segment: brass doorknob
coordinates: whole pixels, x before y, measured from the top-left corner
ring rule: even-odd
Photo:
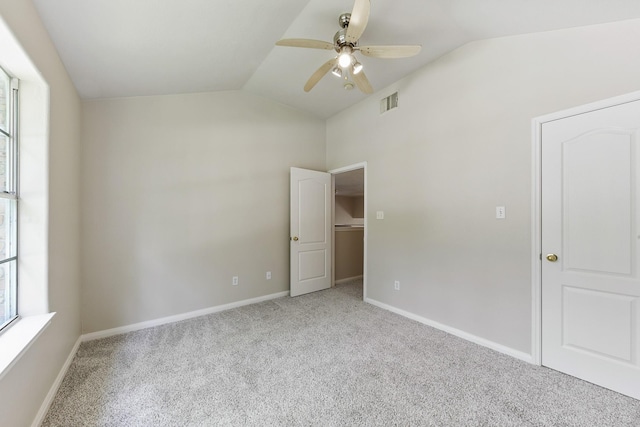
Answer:
[[[546,257],[547,260],[551,262],[556,262],[558,260],[558,256],[555,254],[548,254]]]
[[[295,236],[291,239],[294,241],[298,241],[300,239],[296,236]]]

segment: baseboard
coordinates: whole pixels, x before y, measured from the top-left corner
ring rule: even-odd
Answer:
[[[355,276],[347,278],[336,280],[334,282],[336,285],[348,282],[354,280],[363,278],[363,275],[358,275],[360,276]]]
[[[156,319],[115,328],[85,334],[81,336],[82,341],[89,341],[108,337],[148,328],[176,322],[223,311],[248,305],[266,301],[290,295],[288,291],[277,293],[255,298],[235,302],[171,316]]]
[[[82,337],[79,337],[70,352],[67,358],[44,400],[32,424],[32,427],[39,427],[43,421],[67,372],[77,352],[82,341]]]
[[[365,302],[408,318],[451,334],[469,341],[521,360],[530,363],[535,364],[532,355],[494,342],[469,333],[417,315],[366,297]]]

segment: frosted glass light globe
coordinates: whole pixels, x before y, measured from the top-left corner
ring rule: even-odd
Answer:
[[[352,56],[348,53],[342,53],[339,55],[338,62],[340,66],[340,67],[344,68],[350,65],[352,61]]]

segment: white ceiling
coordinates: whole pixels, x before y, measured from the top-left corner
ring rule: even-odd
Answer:
[[[243,89],[310,112],[320,117],[328,117],[366,97],[357,90],[345,91],[340,80],[328,74],[309,94],[302,89],[309,76],[333,55],[333,51],[278,47],[273,44],[281,38],[308,38],[331,41],[338,28],[337,19],[341,13],[351,11],[354,0],[54,0],[33,0],[81,97],[95,98],[135,96]],[[422,52],[414,58],[386,60],[358,56],[374,89],[382,89],[446,53],[474,40],[609,22],[640,17],[640,0],[372,0],[369,23],[359,45],[394,44],[422,44]]]

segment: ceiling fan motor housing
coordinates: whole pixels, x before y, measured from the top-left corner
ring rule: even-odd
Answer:
[[[348,43],[346,40],[346,29],[342,29],[337,32],[334,36],[334,43],[336,51],[339,51],[341,47],[350,45],[353,46],[353,44]]]
[[[352,43],[347,42],[346,35],[351,16],[351,13],[344,13],[339,16],[338,21],[339,24],[342,29],[337,32],[334,36],[334,40],[335,49],[339,52],[341,47],[345,46],[349,46],[353,47],[356,46]]]

